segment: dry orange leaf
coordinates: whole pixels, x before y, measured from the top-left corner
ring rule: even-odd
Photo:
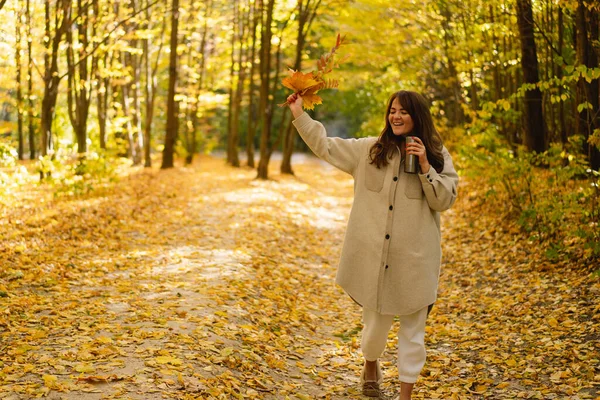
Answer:
[[[283,85],[301,96],[303,100],[303,107],[310,110],[314,109],[315,105],[322,104],[322,98],[316,94],[319,90],[338,87],[338,81],[333,79],[325,80],[324,75],[334,71],[332,70],[340,64],[334,61],[336,52],[343,43],[345,38],[338,34],[335,46],[331,50],[330,52],[322,56],[317,62],[317,70],[306,74],[301,72],[290,69],[289,72],[290,76],[282,80]],[[279,106],[283,107],[289,104],[287,101]]]
[[[291,89],[300,94],[303,95],[310,89],[314,89],[318,90],[321,85],[321,83],[316,80],[312,72],[305,74],[299,71],[289,70],[290,77],[282,79],[282,84],[286,87]]]

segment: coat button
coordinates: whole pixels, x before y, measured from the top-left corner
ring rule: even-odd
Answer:
[[[393,205],[390,205],[389,208],[390,211],[393,210]]]
[[[395,181],[399,180],[398,179],[398,177],[396,176],[392,179]]]
[[[388,239],[390,238],[390,235],[388,234],[386,234],[385,238]]]
[[[387,265],[386,264],[385,269],[388,269],[389,267],[389,265]]]

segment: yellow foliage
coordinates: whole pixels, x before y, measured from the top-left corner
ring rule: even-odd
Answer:
[[[321,57],[317,62],[317,70],[306,74],[299,71],[289,70],[288,72],[290,76],[282,79],[282,84],[286,87],[292,90],[303,98],[303,108],[311,110],[317,105],[322,104],[322,98],[317,95],[318,91],[324,89],[337,87],[339,84],[337,80],[330,79],[328,80],[323,77],[332,71],[339,63],[335,63],[335,55],[337,51],[343,44],[345,38],[338,34],[335,46],[326,54]],[[279,106],[285,106],[289,104],[287,101]]]

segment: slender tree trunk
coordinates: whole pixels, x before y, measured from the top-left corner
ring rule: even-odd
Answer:
[[[109,100],[114,115],[126,117],[126,99],[124,99],[121,79],[109,79],[111,96]],[[125,123],[122,122],[114,125],[114,141],[117,146],[118,154],[119,157],[127,158],[131,158],[130,149],[127,136],[127,127]],[[111,69],[118,69],[123,70],[125,66],[125,61],[123,60],[122,51],[116,50],[111,55],[111,59],[109,63]],[[115,15],[119,15],[118,11],[120,3],[113,3],[114,13]],[[124,148],[123,144],[128,144]]]
[[[555,141],[555,137],[558,138],[558,132],[555,106],[551,101],[551,94],[548,92],[544,94],[544,110],[547,110],[546,114],[549,121],[547,134],[547,142]],[[545,79],[547,82],[550,78],[555,76],[554,70],[553,53],[553,44],[551,41],[546,43],[545,50],[546,50],[545,73]],[[551,1],[546,1],[546,21],[547,30],[546,35],[551,38],[555,37],[553,18],[553,9]]]
[[[194,144],[194,139],[195,133],[192,124],[192,109],[190,100],[193,96],[192,92],[194,89],[192,85],[192,65],[193,56],[191,46],[191,38],[182,39],[187,42],[185,47],[187,52],[187,71],[184,77],[180,77],[186,81],[182,86],[185,86],[185,90],[189,93],[186,94],[186,104],[185,123],[182,130],[184,140],[185,152],[185,165],[189,165],[193,162]],[[194,17],[196,13],[196,11],[193,4],[192,9],[188,16],[187,24],[192,26]]]
[[[193,141],[193,146],[194,152],[197,150],[197,140],[199,125],[199,119],[198,114],[199,108],[200,96],[204,87],[204,83],[205,67],[208,54],[207,53],[206,44],[208,32],[208,20],[212,13],[212,0],[208,0],[205,4],[204,22],[203,20],[201,39],[199,45],[198,53],[200,57],[200,62],[198,74],[197,89],[195,101],[192,105],[191,118]],[[189,154],[188,154],[186,162],[190,164],[192,163],[194,153]]]
[[[248,120],[247,124],[248,128],[247,132],[246,141],[247,165],[252,168],[255,168],[254,155],[254,141],[257,123],[257,116],[256,107],[254,101],[255,96],[254,95],[255,90],[254,79],[256,67],[255,56],[256,58],[256,30],[258,25],[258,21],[261,10],[256,7],[257,2],[252,2],[252,9],[253,18],[252,29],[252,43],[250,60],[251,64],[249,76],[248,109]]]
[[[134,78],[133,99],[133,111],[134,143],[135,150],[134,165],[139,165],[142,163],[144,148],[144,136],[142,128],[141,107],[141,95],[140,91],[141,79],[141,64],[138,55],[132,55],[132,64],[134,75],[133,80]],[[137,39],[135,42],[137,47]]]
[[[271,53],[272,23],[273,15],[273,11],[275,0],[267,0],[267,5],[263,15],[264,23],[262,24],[261,45],[261,57],[260,68],[261,82],[260,91],[259,114],[262,119],[262,127],[260,145],[260,158],[257,170],[257,178],[262,179],[268,179],[268,167],[270,155],[269,147],[271,138],[272,109],[269,101],[270,89]]]
[[[493,100],[497,101],[502,98],[501,69],[500,70],[501,62],[500,44],[496,35],[494,26],[497,21],[494,5],[490,3],[489,7],[490,21],[492,23],[491,36],[492,41],[491,52],[494,56],[493,75]],[[506,122],[504,118],[499,118],[500,131],[503,137],[507,137],[506,128]]]
[[[458,126],[464,119],[464,114],[461,105],[463,103],[462,90],[459,79],[459,75],[457,70],[450,50],[455,41],[452,32],[452,14],[446,2],[440,3],[440,13],[442,17],[443,37],[443,46],[444,54],[447,60],[447,78],[449,81],[450,94],[448,98],[446,110],[450,122],[452,126]]]
[[[498,54],[498,55],[494,61],[493,72],[493,85],[494,83],[493,100],[496,101],[503,97],[500,92],[501,85],[500,82],[499,53],[499,44],[495,32],[494,27],[492,27],[491,32],[491,37],[492,41],[491,52],[493,54]],[[491,2],[489,5],[490,22],[494,25],[496,21],[495,16],[494,10],[494,6]]]
[[[236,95],[235,56],[235,47],[236,41],[240,41],[240,47],[239,51],[241,54],[241,40],[238,40],[241,36],[239,28],[239,22],[240,6],[239,1],[234,0],[233,4],[234,10],[234,15],[232,31],[231,48],[231,57],[230,80],[228,115],[228,141],[227,162],[235,167],[239,167],[238,145],[239,137],[238,133],[239,121],[234,121],[234,117],[236,105],[235,99]],[[241,65],[238,66],[238,72],[241,68]],[[239,81],[239,73],[237,78]]]
[[[97,96],[97,107],[99,130],[99,143],[101,149],[106,150],[106,135],[107,117],[110,83],[108,77],[104,77],[105,73],[103,72],[107,67],[108,56],[104,53],[103,57],[102,68],[97,68],[96,77],[98,83]]]
[[[246,19],[242,17],[242,9],[238,12],[239,40],[240,44],[237,63],[239,67],[238,72],[237,86],[234,98],[232,124],[232,138],[234,155],[232,165],[238,167],[240,166],[238,155],[239,135],[239,123],[242,99],[244,90],[244,85],[246,72],[245,62],[244,62],[247,57],[244,43],[246,43],[246,30],[247,26]]]
[[[517,0],[517,17],[521,43],[521,61],[523,74],[525,83],[531,84],[535,84],[539,81],[538,64],[535,39],[534,38],[534,27],[531,0]],[[530,151],[543,152],[546,148],[546,136],[545,123],[542,108],[542,93],[538,88],[525,91],[524,108],[525,144]]]
[[[50,0],[46,0],[45,7],[45,27],[46,35],[49,39],[45,41],[46,51],[44,58],[45,69],[44,72],[44,93],[42,101],[41,120],[40,127],[42,135],[40,155],[45,156],[51,153],[53,149],[53,144],[52,125],[56,103],[58,95],[58,88],[60,81],[60,77],[58,71],[58,60],[60,44],[67,28],[68,28],[67,21],[71,5],[70,0],[59,0],[57,4],[55,16],[55,28],[53,33],[51,26],[51,13]],[[42,172],[41,178],[45,178]]]
[[[144,167],[151,167],[151,146],[152,128],[154,113],[156,94],[158,84],[157,73],[162,50],[164,42],[164,33],[166,29],[166,22],[162,19],[161,28],[160,39],[155,61],[153,65],[150,64],[150,56],[149,41],[146,37],[143,42],[143,46],[145,71],[145,113],[144,132]],[[146,13],[146,24],[151,20],[149,5],[150,0],[147,0]]]
[[[130,51],[128,60],[132,73],[132,80],[129,86],[128,91],[131,96],[131,126],[132,146],[133,148],[132,155],[133,165],[139,165],[142,163],[144,144],[144,138],[141,123],[141,107],[140,100],[141,68],[139,56],[136,51]],[[136,50],[139,48],[139,41],[135,33],[135,26],[132,26],[127,29],[133,37],[131,38],[129,43],[131,49]],[[139,9],[138,4],[136,0],[129,0],[129,4],[132,14],[137,14]]]
[[[596,115],[599,111],[599,93],[597,80],[593,80],[588,83],[582,76],[577,83],[576,98],[577,105],[585,103],[589,104],[591,108],[585,107],[578,113],[577,124],[577,132],[585,137],[584,150],[587,154],[592,168],[596,170],[600,169],[600,154],[597,147],[587,142],[587,138],[591,135],[598,126],[598,118]],[[592,44],[598,37],[598,25],[597,12],[587,9],[584,0],[579,0],[576,15],[576,56],[578,65],[584,65],[588,68],[598,68],[598,58]]]
[[[152,76],[150,63],[149,50],[149,39],[145,37],[142,41],[143,54],[144,60],[144,73],[145,83],[144,87],[145,105],[144,141],[144,167],[151,167],[151,127],[154,110],[154,91],[155,87],[154,83],[156,79]],[[149,13],[147,10],[146,17],[146,21],[149,21]]]
[[[32,47],[33,39],[31,33],[31,15],[30,0],[27,0],[26,5],[26,22],[27,38],[28,46],[27,44],[28,64],[27,74],[28,86],[28,120],[29,142],[29,150],[30,154],[29,157],[31,161],[36,157],[35,147],[35,133],[33,121],[35,115],[33,99],[33,70]]]
[[[104,52],[101,61],[97,61],[98,64],[95,69],[95,77],[97,84],[97,111],[98,117],[99,139],[100,148],[106,151],[106,130],[108,103],[110,82],[105,72],[107,69],[108,53]],[[93,10],[94,16],[98,19],[100,15],[100,9],[98,0],[93,0]]]
[[[185,124],[183,130],[185,137],[185,146],[186,150],[185,161],[185,165],[190,165],[193,161],[193,157],[196,150],[196,134],[195,127],[193,122],[194,104],[198,97],[195,92],[194,68],[193,47],[193,41],[191,37],[187,37],[183,40],[186,42],[187,60],[187,72],[185,76],[186,103]],[[190,5],[191,8],[188,13],[187,25],[192,29],[197,29],[194,25],[195,20],[199,17],[199,3],[192,2]],[[195,98],[195,101],[190,100]]]
[[[170,168],[174,167],[174,148],[178,132],[178,115],[177,104],[175,100],[177,76],[177,56],[179,4],[179,0],[172,0],[171,28],[170,47],[169,84],[167,103],[167,122],[165,138],[165,143],[163,151],[162,169]]]
[[[558,109],[559,117],[560,137],[563,144],[567,144],[567,132],[564,109],[564,103],[562,100],[558,103],[559,111]],[[563,54],[564,38],[563,13],[563,9],[559,4],[558,9],[558,50],[561,55]],[[562,79],[563,75],[563,70],[564,60],[561,65],[558,66],[556,73],[557,79]]]
[[[267,149],[266,164],[268,165],[271,156],[274,150],[280,146],[284,135],[284,127],[286,126],[287,116],[290,107],[285,107],[282,111],[278,134],[277,134],[275,143],[271,144],[270,140]],[[276,65],[274,69],[275,73],[274,79],[272,81],[273,85],[269,93],[276,93],[281,68],[281,64],[282,54],[281,56],[283,31],[287,25],[287,21],[281,29],[278,45],[275,55]],[[270,118],[271,123],[270,132],[274,130],[273,122],[274,112],[277,108],[277,100],[275,95],[272,95],[268,106],[271,111]]]
[[[40,155],[45,156],[52,150],[52,138],[51,129],[54,107],[54,103],[57,97],[51,98],[58,90],[53,90],[52,79],[54,75],[51,69],[53,67],[51,59],[51,43],[50,38],[52,37],[51,24],[51,11],[50,0],[45,0],[45,36],[50,39],[44,41],[46,51],[44,54],[44,95],[42,99],[41,124],[41,142]],[[41,178],[45,177],[42,174]]]
[[[479,101],[478,88],[477,83],[475,79],[474,69],[471,67],[468,72],[469,74],[470,86],[469,88],[471,104],[470,105],[471,110],[479,110]],[[464,37],[471,37],[472,33],[468,30],[473,25],[471,21],[467,21],[465,15],[471,10],[464,11],[464,10],[460,12],[462,23]],[[467,48],[467,62],[469,65],[473,65],[472,61],[473,57],[472,50],[469,48]]]
[[[90,64],[87,58],[87,54],[89,41],[89,31],[90,27],[89,14],[90,3],[81,0],[77,0],[77,7],[78,19],[76,23],[73,23],[71,13],[69,13],[68,24],[74,26],[74,29],[67,29],[66,34],[69,45],[67,49],[68,81],[68,107],[69,117],[75,133],[80,157],[87,152],[87,121],[89,113],[90,98],[92,85],[88,83],[89,77],[94,75],[94,70],[90,71]],[[77,43],[72,32],[74,31],[77,38]],[[76,47],[78,49],[76,58],[75,53]]]
[[[137,150],[134,142],[133,129],[132,121],[130,111],[130,88],[132,83],[128,82],[121,85],[122,107],[123,113],[126,118],[124,125],[123,125],[128,146],[127,151],[127,155],[131,160],[135,160],[137,156],[136,152]],[[130,65],[130,56],[127,52],[123,52],[124,66]]]
[[[133,76],[131,76],[129,80],[121,85],[122,107],[125,119],[124,128],[128,146],[127,149],[127,155],[135,164],[135,161],[138,157],[137,151],[138,149],[135,144],[133,129],[133,119],[130,107],[132,100],[130,91],[133,85]],[[132,66],[132,54],[129,49],[121,52],[121,57],[125,70]],[[126,28],[130,33],[132,28]]]
[[[297,11],[298,19],[297,42],[294,66],[294,70],[300,71],[302,67],[302,56],[307,36],[321,2],[320,0],[311,7],[311,1],[304,2],[304,0],[298,0]],[[291,160],[294,148],[295,136],[295,132],[292,128],[292,119],[287,117],[284,121],[286,131],[282,131],[283,137],[283,153],[280,171],[283,174],[294,174],[291,163]]]
[[[134,74],[133,78],[134,80],[134,86],[132,90],[133,97],[132,101],[133,111],[132,121],[134,137],[133,138],[135,150],[135,156],[133,160],[133,165],[139,165],[142,163],[144,147],[144,138],[141,123],[141,105],[140,101],[141,95],[140,91],[141,77],[141,73],[140,62],[137,55],[132,55],[132,67]],[[137,46],[137,39],[136,41],[136,48]]]
[[[18,160],[24,160],[24,144],[23,121],[23,114],[24,108],[22,90],[22,76],[21,53],[21,24],[20,22],[22,14],[20,2],[21,1],[17,0],[17,13],[16,15],[18,23],[16,25],[16,47],[15,52],[16,74],[17,119],[18,145]]]
[[[599,63],[600,51],[597,46],[599,39],[600,14],[598,8],[594,8],[590,7],[588,10],[589,16],[590,35],[589,48],[590,68],[599,68]],[[600,127],[600,79],[596,79],[589,82],[592,101],[592,107],[593,113],[592,120],[593,128],[592,133]],[[600,170],[600,146],[589,143],[587,149],[591,167],[595,170]]]

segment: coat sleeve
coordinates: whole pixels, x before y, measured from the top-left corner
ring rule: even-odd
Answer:
[[[436,211],[444,211],[450,208],[454,203],[457,197],[458,175],[454,168],[450,154],[444,146],[443,151],[444,159],[444,169],[439,173],[431,166],[428,173],[419,175],[428,204],[430,208]]]
[[[320,122],[313,120],[306,112],[293,121],[293,123],[302,138],[316,156],[324,160],[343,171],[353,175],[358,165],[360,157],[362,143],[364,139],[346,139],[335,137],[327,137],[326,130]]]

